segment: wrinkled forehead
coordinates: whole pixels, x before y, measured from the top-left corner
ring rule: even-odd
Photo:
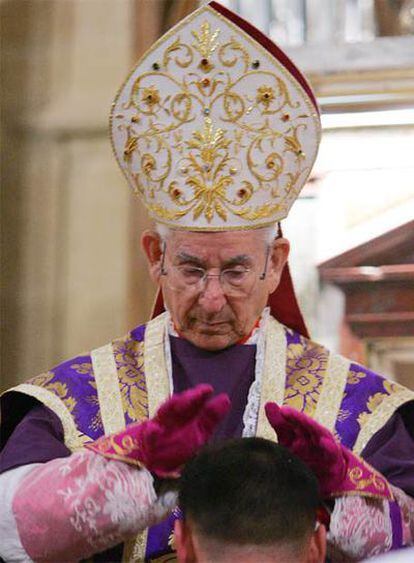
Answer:
[[[254,229],[254,230],[214,232],[203,232],[171,230],[167,239],[167,244],[170,252],[173,256],[177,256],[181,254],[187,254],[198,258],[204,261],[225,261],[243,255],[249,257],[253,260],[262,256],[267,244],[267,231],[264,229]]]

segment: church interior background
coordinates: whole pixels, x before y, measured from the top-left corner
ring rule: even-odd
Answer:
[[[111,153],[107,122],[110,105],[129,67],[161,33],[198,6],[197,0],[0,0],[1,31],[2,229],[1,255],[2,261],[2,374],[1,389],[7,388],[75,354],[103,344],[149,318],[154,293],[139,246],[140,232],[149,225],[145,212],[128,190]],[[291,268],[300,301],[313,338],[351,358],[360,361],[414,389],[414,0],[228,0],[223,2],[254,23],[281,45],[310,79],[322,110],[323,138],[316,166],[283,229],[292,243]]]

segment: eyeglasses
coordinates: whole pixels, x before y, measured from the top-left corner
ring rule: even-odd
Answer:
[[[168,277],[168,285],[171,289],[176,291],[199,292],[203,291],[209,278],[217,278],[221,286],[223,293],[229,296],[247,296],[252,292],[258,278],[261,281],[265,279],[270,251],[270,245],[267,246],[263,272],[259,276],[255,275],[255,270],[241,265],[225,269],[217,274],[209,274],[206,269],[188,264],[176,266],[171,266],[168,270],[165,268],[166,242],[163,241],[161,265],[161,275]]]

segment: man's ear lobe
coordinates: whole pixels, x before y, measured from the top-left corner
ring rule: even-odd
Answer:
[[[160,269],[162,254],[162,242],[160,236],[154,231],[149,230],[145,230],[142,235],[141,240],[141,246],[144,252],[147,259],[150,274],[153,280],[158,283],[160,276]]]
[[[326,556],[326,544],[327,542],[326,537],[327,533],[324,525],[319,523],[317,529],[313,532],[309,547],[307,562],[310,563],[324,563]]]
[[[177,554],[177,559],[179,563],[196,563],[196,557],[193,543],[191,530],[186,521],[181,519],[177,519],[174,523],[174,531],[175,547]]]
[[[185,532],[183,528],[184,524],[182,520],[178,519],[174,521],[174,539],[175,549],[177,553],[178,561],[185,561]]]

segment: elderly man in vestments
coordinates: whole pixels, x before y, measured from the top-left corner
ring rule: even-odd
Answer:
[[[330,560],[355,560],[408,545],[413,540],[414,500],[413,393],[310,340],[296,303],[286,263],[289,247],[277,225],[287,214],[310,172],[319,145],[320,123],[316,101],[304,77],[280,49],[247,22],[213,1],[192,13],[157,42],[141,59],[118,92],[111,114],[112,143],[118,161],[130,185],[143,200],[157,228],[142,235],[151,275],[161,289],[154,319],[107,345],[69,360],[3,394],[2,418],[0,555],[7,561],[74,561],[85,558],[110,561],[173,561],[174,496],[170,484],[186,460],[207,440],[257,436],[276,439],[305,461],[316,473],[325,502]]]

